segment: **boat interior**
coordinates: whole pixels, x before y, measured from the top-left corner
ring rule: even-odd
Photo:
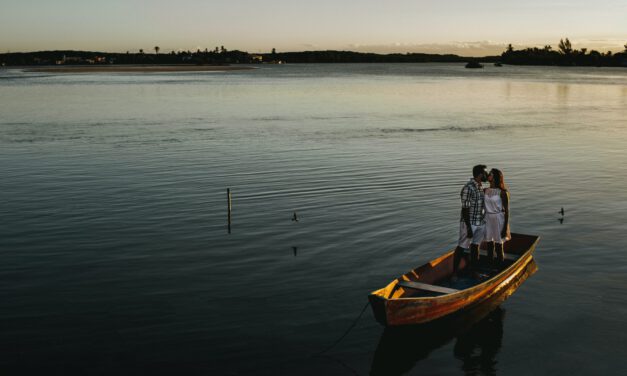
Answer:
[[[454,273],[454,252],[450,252],[401,276],[384,288],[374,293],[388,299],[426,297],[434,297],[452,293],[469,288],[490,279],[509,267],[525,253],[531,249],[539,237],[519,234],[512,234],[512,239],[506,243],[504,248],[505,260],[501,262],[488,257],[488,244],[484,242],[480,247],[480,262],[471,269],[469,267],[469,253],[467,249],[459,262],[457,273]]]

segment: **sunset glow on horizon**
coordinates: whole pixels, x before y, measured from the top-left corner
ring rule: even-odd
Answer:
[[[399,0],[391,2],[349,0],[339,3],[327,0],[314,2],[269,0],[262,3],[250,0],[205,2],[194,0],[181,0],[175,4],[164,0],[143,0],[96,2],[61,0],[55,2],[3,0],[3,11],[0,15],[0,52],[21,52],[43,50],[83,50],[117,52],[145,50],[150,51],[157,45],[163,53],[182,50],[212,49],[218,46],[252,52],[286,51],[325,50],[329,49],[384,53],[424,52],[429,53],[451,53],[468,56],[499,55],[510,42],[517,48],[558,44],[560,38],[569,37],[575,49],[584,47],[601,51],[622,51],[627,40],[627,1],[603,0],[592,3],[585,1],[546,1],[533,0],[515,3],[487,0],[468,2],[458,0],[443,2]]]

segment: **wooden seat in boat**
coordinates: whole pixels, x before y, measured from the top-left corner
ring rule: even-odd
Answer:
[[[460,291],[460,290],[439,286],[419,282],[411,281],[400,281],[397,285],[401,287],[420,290],[435,292],[443,294],[449,294],[454,293]]]

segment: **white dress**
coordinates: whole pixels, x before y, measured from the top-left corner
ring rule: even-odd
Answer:
[[[485,191],[484,201],[485,209],[485,219],[486,223],[485,230],[485,241],[492,242],[503,243],[511,238],[509,227],[509,223],[508,222],[506,238],[501,238],[501,231],[505,222],[505,216],[501,194],[501,189],[497,188],[487,188]]]

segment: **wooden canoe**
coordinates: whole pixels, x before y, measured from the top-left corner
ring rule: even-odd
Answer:
[[[528,266],[533,260],[532,255],[539,240],[538,236],[511,233],[512,237],[505,245],[505,262],[498,267],[487,260],[485,243],[481,247],[480,265],[473,271],[468,270],[468,254],[463,255],[456,278],[452,278],[453,272],[454,249],[444,255],[405,274],[394,280],[385,287],[370,293],[369,298],[376,320],[384,326],[394,326],[420,324],[444,318],[472,308],[506,291],[508,297],[525,280],[520,277],[528,271]]]

